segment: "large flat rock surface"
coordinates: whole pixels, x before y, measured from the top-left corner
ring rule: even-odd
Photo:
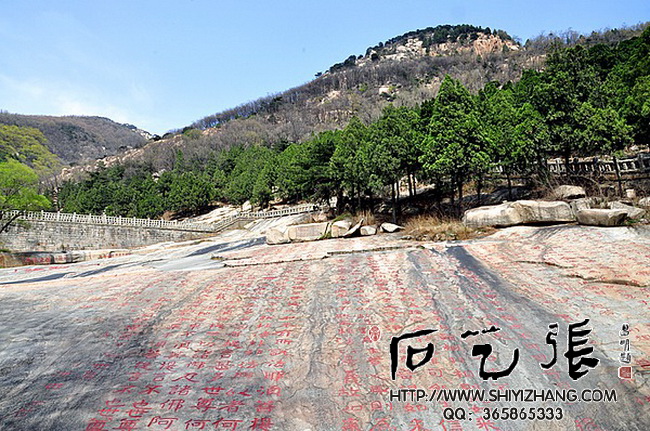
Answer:
[[[203,242],[151,247],[130,256],[68,265],[0,270],[0,429],[5,430],[426,430],[646,430],[650,428],[650,234],[642,229],[566,226],[508,228],[482,240],[442,244],[407,242],[391,235],[269,246],[260,238],[229,235]],[[576,381],[569,376],[568,326],[587,319],[588,343],[573,350],[592,346],[593,353],[574,359],[598,358],[596,367],[580,366],[586,373]],[[589,400],[513,399],[487,400],[490,391],[513,395],[512,390],[576,394]],[[406,366],[407,348],[424,349],[430,342],[435,350],[429,362],[412,371]],[[476,344],[493,348],[482,369],[488,373],[506,370],[519,356],[510,375],[486,380],[481,377],[481,354],[471,355]],[[391,338],[426,329],[436,331],[398,343],[395,380],[391,379]],[[547,342],[548,326],[557,323],[557,362],[547,370],[539,365],[551,361],[554,349]],[[485,399],[444,399],[456,390],[477,390]],[[631,379],[620,378],[621,352],[630,354]],[[400,395],[399,389],[420,389],[427,398],[416,400]],[[618,401],[588,401],[614,389]],[[415,353],[411,365],[419,364],[427,352]],[[518,419],[503,419],[504,415],[515,409]],[[448,416],[462,409],[466,419]],[[629,326],[629,334],[620,334],[623,323]]]

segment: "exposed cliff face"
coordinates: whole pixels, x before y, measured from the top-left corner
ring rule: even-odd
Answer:
[[[475,40],[469,41],[461,41],[457,40],[426,46],[424,40],[414,37],[409,38],[403,43],[387,48],[377,49],[373,49],[365,56],[357,62],[357,66],[364,66],[377,60],[378,55],[379,61],[384,60],[393,60],[398,61],[415,58],[429,56],[433,57],[437,56],[452,55],[463,53],[468,53],[482,56],[491,53],[499,53],[505,51],[518,51],[521,49],[520,45],[511,40],[505,40],[498,36],[494,35],[479,34]]]

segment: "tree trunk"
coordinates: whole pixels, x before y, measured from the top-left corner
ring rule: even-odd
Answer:
[[[413,189],[411,181],[411,175],[410,171],[407,171],[407,181],[408,185],[409,197],[413,197]]]
[[[0,233],[2,233],[6,231],[9,227],[20,215],[21,214],[17,214],[17,215],[12,216],[9,220],[0,227]],[[2,217],[2,215],[4,214],[0,213],[0,217]]]
[[[456,210],[456,196],[457,182],[455,178],[455,176],[453,176],[451,182],[451,209],[449,213],[451,217],[451,215],[453,215]]]
[[[512,187],[511,176],[509,171],[506,171],[506,175],[508,190],[508,200],[511,201],[512,201]]]
[[[397,222],[396,206],[397,200],[396,201],[395,183],[391,183],[391,190],[392,210],[392,222],[396,224]]]
[[[478,200],[478,205],[481,206],[482,202],[481,194],[483,183],[483,177],[484,176],[480,175],[479,176],[476,183],[476,188]]]
[[[360,186],[358,186],[357,191],[357,205],[356,207],[357,211],[360,211],[362,207],[362,187]]]
[[[462,213],[463,205],[463,181],[458,181],[458,217],[461,217]]]
[[[337,192],[337,196],[336,211],[337,215],[340,215],[342,213],[343,207],[343,193],[342,189],[339,189]]]

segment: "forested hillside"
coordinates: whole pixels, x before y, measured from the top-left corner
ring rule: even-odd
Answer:
[[[552,43],[543,69],[535,67],[520,72],[521,79],[487,80],[477,88],[450,74],[444,76],[435,95],[411,106],[395,98],[387,102],[376,118],[364,110],[348,112],[351,118],[342,128],[312,133],[304,140],[274,139],[249,129],[251,121],[263,122],[261,114],[251,114],[245,119],[230,119],[222,126],[204,131],[189,128],[169,141],[174,144],[142,152],[140,158],[93,173],[88,181],[65,184],[59,195],[61,207],[67,211],[102,211],[129,216],[155,216],[165,210],[198,212],[217,200],[239,203],[249,199],[264,206],[274,199],[289,201],[338,197],[339,205],[358,209],[368,205],[374,196],[396,196],[396,181],[406,178],[412,192],[415,178],[435,184],[440,196],[448,196],[460,203],[466,183],[472,182],[479,191],[489,173],[499,167],[508,178],[515,175],[534,181],[546,177],[546,158],[614,154],[633,144],[644,145],[650,140],[650,28],[639,36],[621,41],[603,36],[578,43]],[[233,140],[224,146],[214,145],[215,136],[223,138],[227,125]],[[163,148],[170,153],[168,159],[145,157]],[[247,126],[235,133],[237,124]]]
[[[0,112],[0,124],[34,128],[39,130],[45,137],[44,145],[53,153],[59,157],[63,163],[73,165],[93,161],[97,159],[122,153],[130,149],[143,146],[149,138],[145,132],[138,130],[135,126],[119,124],[109,119],[100,117],[83,117],[73,116],[59,117],[11,114],[6,112]]]
[[[8,210],[35,210],[49,208],[51,204],[47,198],[39,193],[39,177],[45,177],[51,175],[61,167],[61,161],[45,147],[45,138],[39,130],[33,128],[4,125],[0,124],[0,220],[3,219],[3,213]],[[14,219],[0,221],[0,232],[4,231]]]
[[[140,149],[105,160],[106,165],[131,160],[152,164],[156,170],[171,169],[177,150],[182,149],[187,160],[204,159],[212,152],[235,146],[265,145],[274,146],[306,141],[315,133],[342,128],[355,116],[365,124],[378,120],[387,104],[414,108],[435,96],[445,75],[450,75],[475,94],[489,82],[496,81],[501,84],[517,81],[525,69],[543,70],[547,53],[557,47],[574,45],[591,46],[598,43],[613,44],[640,34],[642,25],[626,29],[595,32],[586,37],[570,31],[559,34],[542,35],[521,45],[501,30],[462,25],[458,26],[440,26],[407,33],[367,49],[365,54],[352,56],[323,73],[318,73],[317,78],[303,85],[278,94],[261,98],[219,113],[207,116],[177,131],[167,134],[162,141],[153,142]]]

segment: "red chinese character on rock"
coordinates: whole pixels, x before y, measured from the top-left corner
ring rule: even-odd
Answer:
[[[172,371],[176,368],[176,361],[163,361],[160,365],[159,370],[163,370]]]
[[[107,421],[102,421],[92,418],[89,422],[86,427],[85,431],[101,431],[105,430],[106,422]]]
[[[170,429],[174,422],[178,420],[178,418],[167,417],[163,418],[163,417],[156,416],[151,419],[151,420],[147,426],[150,427],[153,425],[157,425],[161,427],[165,427],[162,429]]]
[[[205,429],[205,426],[210,424],[210,420],[200,420],[192,419],[185,422],[186,426],[185,427],[186,430],[191,428],[204,429]]]
[[[173,348],[176,349],[180,349],[182,348],[189,349],[190,347],[191,342],[189,341],[185,342],[183,342],[175,344]]]
[[[345,374],[344,383],[347,384],[354,384],[358,385],[360,384],[358,375],[355,370],[344,370]]]
[[[256,411],[259,413],[271,413],[275,406],[273,401],[264,402],[260,401],[256,401]]]
[[[222,372],[216,372],[218,373],[214,373],[213,377],[209,380],[209,382],[213,382],[221,379],[226,375]]]
[[[161,385],[147,385],[145,389],[141,391],[140,390],[140,394],[151,394],[156,393],[156,394],[160,393],[157,388],[161,388]]]
[[[101,416],[110,419],[108,420],[112,420],[113,415],[117,414],[120,410],[119,408],[105,408],[104,409],[100,409],[97,413]]]
[[[198,383],[197,379],[196,381],[195,379],[198,373],[194,372],[189,372],[191,373],[186,373],[184,376],[171,380],[175,382],[183,379],[189,381],[189,382]]]
[[[238,426],[242,421],[243,420],[237,420],[219,419],[218,421],[214,422],[215,427],[218,428],[228,429],[232,430],[236,430]]]
[[[135,381],[139,380],[142,375],[142,373],[138,372],[132,372],[134,373],[129,373],[129,376],[128,381]],[[97,374],[95,373],[94,373],[95,375]]]
[[[251,421],[251,425],[250,429],[254,430],[269,431],[273,425],[272,422],[271,418],[254,418],[252,422]]]
[[[169,410],[173,410],[175,412],[183,408],[183,404],[185,403],[185,400],[181,399],[168,399],[168,400],[164,402],[161,404],[161,408]]]
[[[343,421],[342,431],[361,431],[361,428],[357,419],[355,418],[348,418]]]
[[[219,387],[205,387],[201,389],[208,395],[219,395],[220,392],[224,390],[225,390],[225,388]]]
[[[137,426],[138,420],[124,418],[120,420],[120,423],[117,428],[113,428],[113,429],[126,431],[130,431],[135,430]]]
[[[193,367],[199,369],[203,368],[205,366],[205,362],[201,361],[193,361],[188,364],[188,367]]]
[[[145,358],[150,359],[154,359],[161,355],[160,350],[161,349],[149,349],[144,355]]]
[[[128,411],[127,413],[129,417],[140,418],[145,414],[147,414],[151,409],[151,407],[148,407],[149,403],[144,400],[140,400],[142,401],[132,403],[133,407],[133,408]]]
[[[408,431],[432,431],[429,429],[424,427],[424,424],[422,420],[417,419],[413,419],[411,422],[414,426]]]
[[[217,407],[212,406],[213,401],[214,403],[214,398],[199,398],[197,402],[197,405],[193,407],[205,413],[206,412],[210,409],[214,409]]]
[[[228,370],[233,367],[231,362],[217,362],[215,366],[214,367],[215,370],[219,371],[224,370]]]
[[[149,362],[137,362],[134,367],[134,368],[139,369],[150,370],[151,363]]]
[[[186,385],[184,386],[176,385],[172,387],[169,393],[169,394],[174,395],[174,394],[179,395],[188,395],[191,390],[191,387]]]
[[[272,372],[264,371],[263,374],[265,379],[271,380],[276,382],[280,380],[285,374],[283,371],[276,371]]]
[[[244,405],[243,401],[237,400],[233,400],[229,402],[231,403],[223,404],[220,408],[219,406],[219,410],[225,410],[228,412],[233,413],[238,411],[240,407]]]

